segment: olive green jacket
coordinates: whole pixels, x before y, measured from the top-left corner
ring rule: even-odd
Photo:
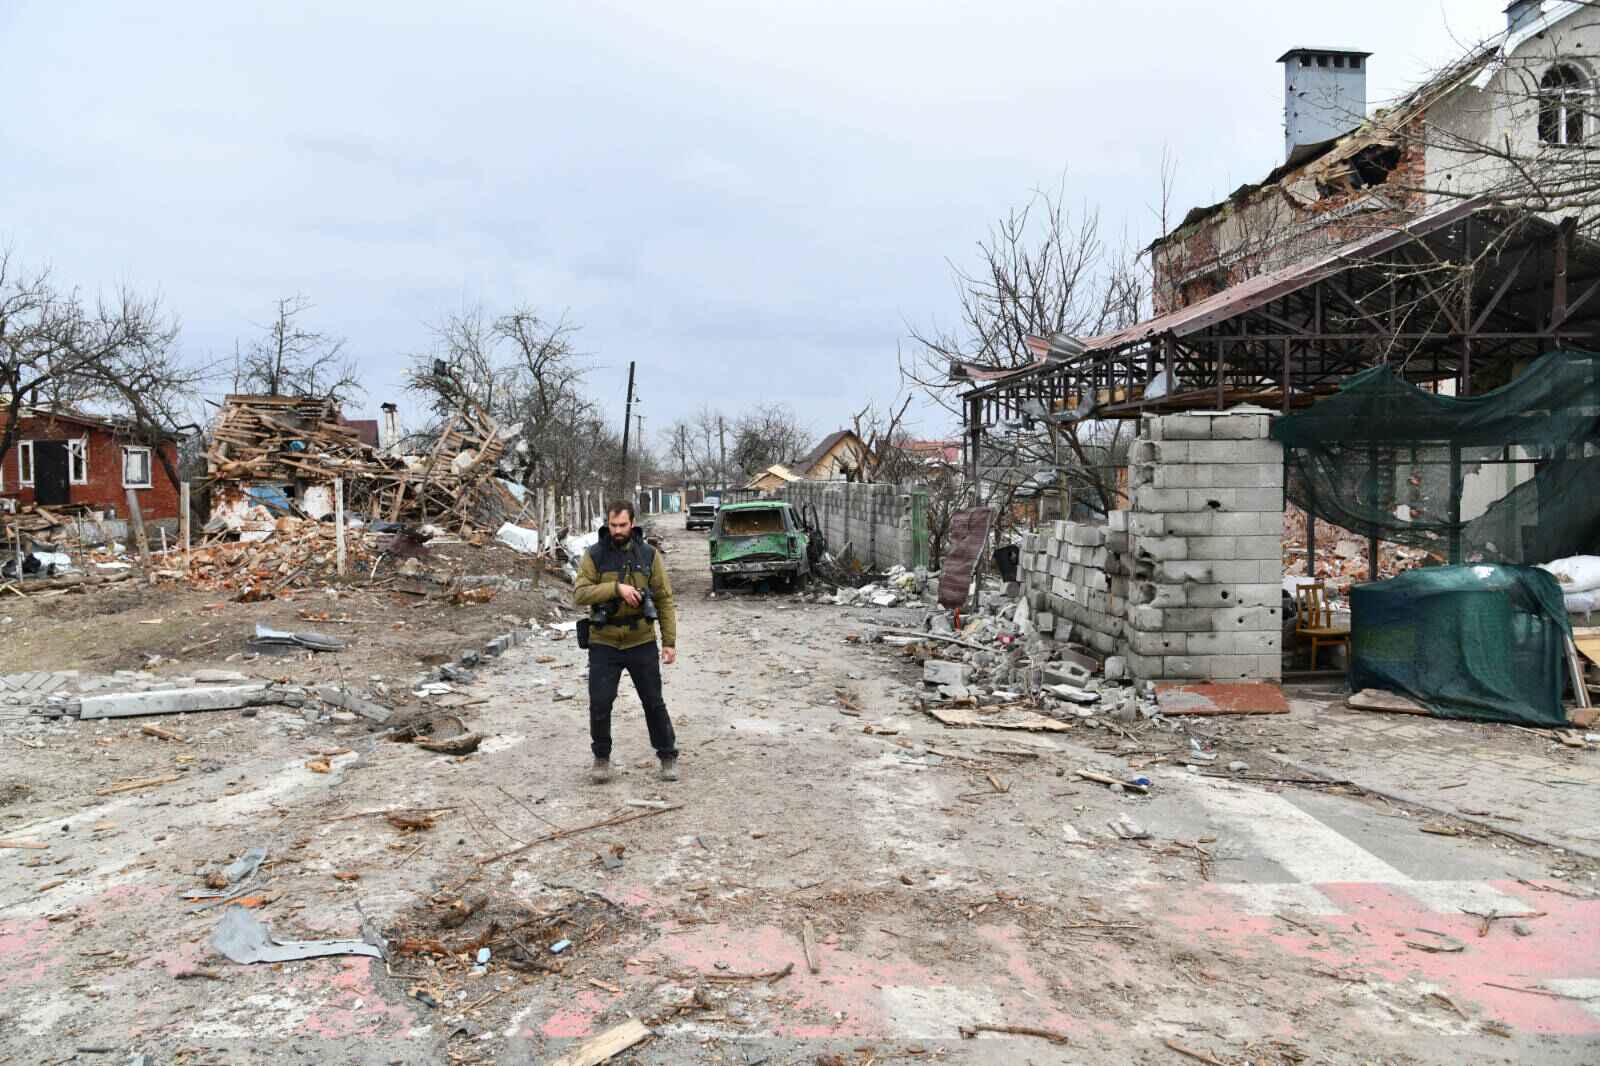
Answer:
[[[634,607],[621,600],[617,589],[623,575],[617,570],[599,571],[592,551],[585,551],[578,569],[574,597],[576,606],[587,607],[618,601],[613,625],[591,627],[590,642],[626,650],[648,643],[655,638],[654,627],[643,620],[631,625],[625,623],[642,615],[642,606]],[[655,550],[648,580],[640,570],[634,569],[628,574],[628,583],[641,589],[648,585],[657,610],[661,644],[665,647],[676,647],[676,616],[673,595],[662,552]],[[607,552],[608,557],[616,559],[616,553]]]

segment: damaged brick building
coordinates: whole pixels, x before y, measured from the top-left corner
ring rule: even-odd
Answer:
[[[1545,353],[1600,347],[1600,248],[1561,210],[1507,194],[1520,159],[1567,165],[1600,130],[1591,106],[1600,36],[1581,3],[1521,0],[1508,8],[1506,29],[1388,107],[1366,116],[1367,52],[1298,46],[1284,53],[1285,160],[1268,175],[1217,204],[1197,209],[1150,246],[1154,278],[1151,319],[1098,337],[1052,337],[1023,368],[956,366],[952,376],[971,384],[964,396],[965,463],[974,483],[1007,434],[1070,426],[1091,434],[1115,420],[1139,420],[1124,515],[1093,532],[1058,522],[1023,544],[1024,583],[1034,607],[1070,617],[1101,652],[1126,654],[1136,675],[1240,680],[1278,677],[1278,583],[1285,575],[1279,549],[1287,489],[1282,451],[1267,428],[1272,417],[1310,409],[1364,370],[1390,366],[1396,380],[1435,396],[1471,397],[1512,382]],[[1532,476],[1532,455],[1510,445],[1492,462],[1463,464],[1458,450],[1448,464],[1448,493],[1427,503],[1454,532],[1431,549],[1436,562],[1464,561],[1460,529]],[[1374,485],[1413,476],[1404,459],[1382,458],[1374,435],[1369,455]],[[1378,576],[1380,527],[1365,531],[1368,576]],[[1205,420],[1206,434],[1185,418],[1226,412],[1249,417]],[[1316,573],[1317,545],[1306,538],[1306,572]],[[1364,440],[1373,427],[1351,426],[1350,437]]]

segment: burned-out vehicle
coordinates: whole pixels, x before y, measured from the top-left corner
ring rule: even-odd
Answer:
[[[729,504],[719,509],[709,541],[713,591],[738,587],[795,589],[804,586],[811,577],[813,534],[797,511],[788,502],[765,500]]]
[[[713,528],[718,508],[717,504],[704,502],[690,504],[685,514],[685,530]]]

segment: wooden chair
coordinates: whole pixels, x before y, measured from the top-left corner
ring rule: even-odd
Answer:
[[[1346,651],[1347,661],[1350,653],[1350,626],[1336,626],[1332,624],[1332,612],[1326,597],[1325,582],[1319,580],[1298,585],[1295,590],[1297,614],[1295,632],[1298,637],[1308,637],[1311,643],[1310,669],[1315,670],[1320,646],[1343,646]]]

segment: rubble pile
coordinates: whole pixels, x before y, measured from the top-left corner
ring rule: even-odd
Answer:
[[[387,455],[361,441],[356,430],[342,423],[332,401],[295,397],[229,395],[213,429],[211,448],[207,455],[208,477],[215,484],[287,483],[321,485],[343,477],[350,509],[372,521],[434,522],[452,530],[495,527],[520,512],[521,504],[495,476],[497,462],[521,426],[503,427],[471,404],[457,411],[426,455]]]
[[[285,516],[274,518],[263,508],[254,508],[244,523],[239,540],[218,542],[204,541],[191,552],[188,579],[193,587],[234,593],[233,598],[243,601],[269,599],[295,584],[320,585],[334,580],[337,564],[336,531],[333,524]],[[361,530],[346,530],[346,564],[353,571],[366,569],[377,556],[378,541],[388,542],[389,536],[370,535]],[[182,578],[181,560],[167,559],[167,569],[157,571],[157,577]]]
[[[1330,588],[1345,594],[1350,583],[1368,581],[1368,539],[1323,520],[1317,520],[1315,577],[1327,581]],[[1282,528],[1284,574],[1290,576],[1306,576],[1306,545],[1307,515],[1292,504],[1285,504]],[[1443,558],[1423,549],[1380,540],[1379,551],[1379,578],[1386,579],[1420,566],[1445,562]]]

